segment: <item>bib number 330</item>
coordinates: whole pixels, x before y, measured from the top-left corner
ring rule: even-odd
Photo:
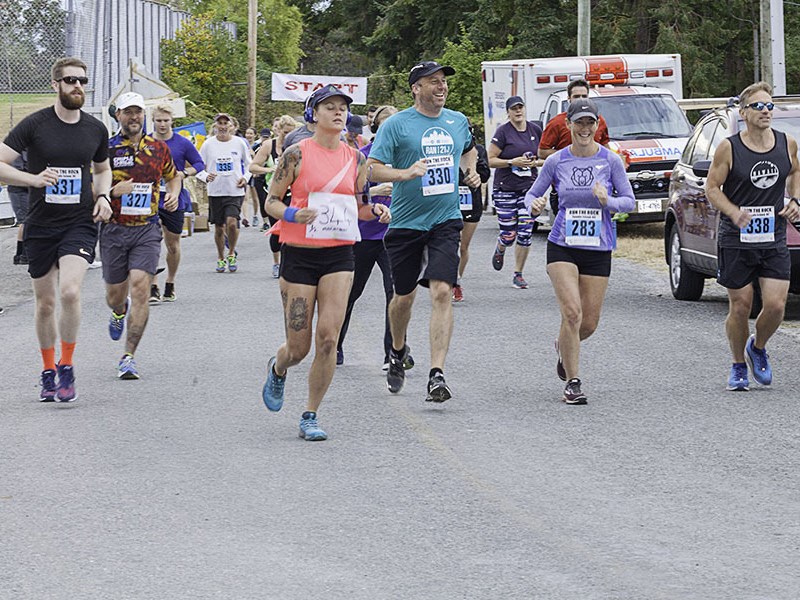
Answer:
[[[453,170],[454,162],[452,156],[433,156],[426,159],[427,170],[423,178],[422,188],[423,196],[427,196],[452,193],[455,189],[453,177]]]

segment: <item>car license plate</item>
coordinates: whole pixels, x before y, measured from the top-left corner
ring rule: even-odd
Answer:
[[[637,200],[637,213],[644,213],[661,212],[661,200],[657,199],[652,200]]]

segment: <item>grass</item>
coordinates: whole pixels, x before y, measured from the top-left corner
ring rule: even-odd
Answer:
[[[614,257],[625,258],[664,273],[668,271],[664,253],[664,222],[640,224],[630,223],[618,223],[618,240],[617,249],[614,253]]]
[[[50,105],[54,102],[55,95],[51,93],[37,94],[4,94],[0,93],[0,140],[4,139],[13,126],[17,124],[26,116],[40,109]]]

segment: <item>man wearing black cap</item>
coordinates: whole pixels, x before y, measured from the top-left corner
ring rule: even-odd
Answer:
[[[524,197],[536,177],[536,154],[542,134],[541,126],[526,120],[524,100],[518,96],[511,96],[506,102],[508,121],[497,128],[487,150],[490,167],[496,169],[492,194],[500,231],[492,261],[493,267],[498,271],[503,268],[505,250],[516,242],[514,275],[511,283],[515,288],[525,289],[529,286],[523,277],[523,271],[532,240],[533,220],[524,205]]]
[[[466,173],[466,185],[478,188],[481,179],[476,171],[477,155],[467,119],[463,114],[444,108],[448,92],[447,76],[455,74],[454,68],[426,60],[414,66],[410,71],[408,80],[414,100],[413,106],[392,116],[379,129],[368,160],[369,179],[379,182],[394,182],[392,194],[393,218],[384,241],[391,262],[395,293],[388,310],[393,340],[386,385],[391,393],[399,393],[404,385],[405,372],[403,362],[408,350],[404,342],[418,283],[430,288],[432,307],[430,326],[431,368],[429,376],[427,401],[442,402],[451,398],[451,391],[445,382],[443,370],[452,332],[453,322],[451,299],[453,285],[457,282],[460,232],[463,226],[460,211],[458,187],[458,167]]]

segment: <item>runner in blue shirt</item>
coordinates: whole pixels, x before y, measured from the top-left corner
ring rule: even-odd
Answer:
[[[445,381],[443,371],[453,327],[452,290],[458,276],[460,232],[462,228],[458,188],[458,167],[464,170],[466,184],[471,187],[480,186],[480,178],[476,170],[477,155],[466,117],[461,113],[443,108],[449,91],[446,77],[455,73],[454,68],[426,60],[411,68],[408,80],[414,100],[413,106],[390,117],[378,130],[368,161],[368,178],[374,182],[392,182],[392,222],[383,241],[390,258],[395,293],[389,308],[392,343],[386,384],[391,393],[400,393],[406,376],[403,363],[408,353],[405,338],[418,283],[430,288],[432,311],[430,323],[431,357],[427,401],[442,402],[451,398],[451,391]]]
[[[538,177],[526,195],[525,202],[532,216],[540,214],[547,203],[544,193],[551,185],[558,193],[560,208],[548,239],[547,256],[547,269],[560,306],[562,318],[556,349],[558,354],[557,373],[566,384],[562,400],[569,404],[586,404],[587,400],[578,377],[580,342],[593,334],[598,324],[611,270],[611,252],[616,246],[616,225],[611,219],[613,212],[628,212],[634,207],[635,199],[621,159],[615,154],[597,143],[594,138],[598,125],[599,114],[596,105],[588,98],[572,101],[566,113],[572,139],[572,144],[548,157]]]
[[[176,301],[175,280],[181,256],[180,242],[184,220],[184,212],[192,210],[191,198],[187,189],[182,186],[177,210],[173,212],[166,211],[163,206],[165,190],[165,185],[162,181],[160,188],[159,214],[166,247],[167,274],[163,297],[160,293],[156,275],[151,286],[150,304]],[[204,163],[197,150],[189,139],[173,132],[173,111],[169,105],[159,105],[153,109],[154,137],[165,142],[168,146],[179,177],[183,179],[194,174],[204,181],[206,173]]]

